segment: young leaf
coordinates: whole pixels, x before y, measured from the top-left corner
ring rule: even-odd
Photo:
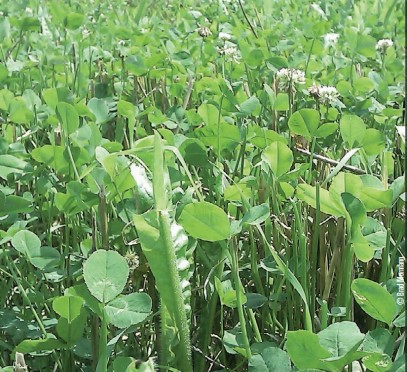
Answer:
[[[40,253],[41,242],[37,235],[30,231],[26,230],[21,230],[14,235],[11,241],[11,243],[16,250],[28,257],[34,256],[38,256]]]
[[[274,142],[265,149],[262,154],[262,159],[267,162],[271,169],[274,174],[277,178],[289,171],[292,165],[293,161],[293,154],[291,150],[284,144],[280,142]]]
[[[67,103],[63,102],[59,102],[56,107],[56,112],[59,120],[61,124],[62,128],[66,135],[69,135],[77,130],[79,126],[79,116],[75,108],[71,105]]]
[[[397,307],[393,298],[387,290],[377,283],[367,279],[359,278],[352,281],[351,290],[356,301],[366,313],[375,319],[381,321],[390,325],[397,314]]]
[[[347,144],[350,149],[358,145],[362,144],[366,131],[366,126],[362,119],[355,115],[344,115],[340,121],[340,131],[342,138]]]
[[[186,205],[181,214],[179,220],[179,222],[190,235],[195,238],[207,241],[215,241],[227,239],[230,233],[230,225],[229,220],[225,212],[220,208],[215,205],[208,202],[197,202]]]
[[[151,311],[152,303],[150,296],[145,293],[133,293],[128,295],[120,297],[110,302],[105,306],[106,313],[109,317],[111,323],[118,328],[126,328],[139,323],[146,319]]]
[[[119,295],[123,290],[126,284],[129,273],[129,268],[125,258],[115,251],[108,251],[100,249],[92,254],[87,260],[84,265],[83,270],[85,282],[91,294],[103,303],[107,303]]]
[[[76,296],[62,296],[56,297],[53,301],[52,306],[55,312],[65,319],[67,319],[68,323],[72,323],[72,321],[80,315],[82,309],[85,301],[81,298]]]
[[[253,355],[249,362],[249,372],[276,372],[274,371],[283,372],[290,372],[293,370],[291,366],[290,358],[286,352],[276,347],[267,347],[259,354]]]
[[[318,369],[327,370],[326,365],[328,364],[321,360],[331,357],[330,352],[325,348],[321,346],[317,335],[309,331],[303,330],[297,331],[287,331],[287,340],[286,345],[287,351],[291,359],[297,368],[301,370],[306,369]]]
[[[292,133],[302,136],[309,140],[315,135],[320,121],[320,115],[318,111],[314,109],[301,109],[295,112],[290,118],[288,122],[288,126]]]
[[[329,359],[324,360],[331,365],[331,370],[341,371],[346,365],[351,363],[351,362],[360,358],[360,353],[355,352],[363,340],[365,335],[362,333],[354,322],[345,321],[332,324],[322,331],[318,333],[319,342],[321,346],[327,349],[332,355]]]

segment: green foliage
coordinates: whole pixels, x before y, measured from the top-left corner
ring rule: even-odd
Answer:
[[[154,1],[99,2],[18,0],[1,3],[0,38],[0,370],[10,370],[23,356],[30,371],[172,371],[248,370],[253,371],[343,371],[352,363],[374,372],[404,370],[404,314],[405,204],[405,133],[402,125],[405,69],[403,52],[405,16],[398,1],[361,0],[356,2],[244,1]]]

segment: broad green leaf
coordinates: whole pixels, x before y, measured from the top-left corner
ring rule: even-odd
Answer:
[[[195,238],[207,241],[215,241],[227,239],[229,237],[230,229],[230,225],[228,217],[222,209],[215,205],[208,202],[197,202],[195,203],[191,203],[185,206],[179,218],[179,222],[190,235]]]
[[[16,250],[28,257],[39,254],[40,249],[41,245],[41,242],[37,235],[30,231],[26,230],[21,230],[14,235],[11,241],[11,243]]]
[[[400,196],[402,194],[405,192],[405,176],[401,176],[399,177],[393,181],[389,188],[392,190],[393,194],[392,203],[396,202],[397,200]]]
[[[368,332],[362,344],[362,350],[368,352],[382,353],[386,353],[390,355],[393,353],[394,347],[394,341],[391,334],[387,329],[381,328],[377,328],[372,331]]]
[[[287,331],[287,340],[286,345],[287,351],[292,361],[297,368],[301,370],[305,369],[316,368],[326,370],[327,363],[321,360],[331,357],[330,352],[325,348],[321,346],[317,335],[309,331],[303,330],[297,331]]]
[[[250,189],[246,184],[242,184],[238,183],[238,184],[227,186],[224,191],[224,196],[225,200],[232,201],[236,201],[241,202],[242,200],[242,195],[247,198],[249,198],[251,194],[251,190]]]
[[[68,321],[68,323],[72,323],[72,321],[80,315],[82,309],[84,304],[84,300],[80,297],[74,296],[60,296],[53,299],[52,306],[55,312]]]
[[[267,162],[274,174],[277,178],[289,171],[292,165],[293,161],[293,154],[291,150],[284,144],[280,142],[275,142],[265,148],[262,154],[262,159]]]
[[[20,124],[28,124],[33,118],[34,117],[33,112],[28,109],[22,97],[16,97],[10,102],[9,109],[9,120],[15,123]]]
[[[337,123],[326,123],[322,125],[316,130],[315,135],[318,138],[323,138],[327,137],[332,134],[336,132],[339,126]]]
[[[361,230],[359,226],[352,227],[351,241],[354,252],[357,259],[363,262],[367,262],[371,260],[374,256],[374,249],[369,243],[366,237],[362,236]]]
[[[95,252],[88,258],[83,267],[83,272],[86,285],[93,296],[103,303],[107,303],[119,295],[123,290],[126,284],[129,273],[129,268],[125,258],[115,251],[108,251],[100,249]]]
[[[342,138],[349,148],[353,148],[362,144],[364,137],[366,133],[366,126],[362,119],[355,115],[344,115],[340,121],[340,131]]]
[[[344,191],[341,195],[342,200],[347,211],[350,217],[352,225],[352,228],[357,228],[365,223],[367,216],[364,206],[361,201],[350,193]]]
[[[258,114],[260,107],[260,103],[257,97],[253,96],[240,104],[240,115],[248,116],[249,115],[254,115]]]
[[[31,165],[27,162],[12,155],[4,154],[6,155],[0,155],[0,178],[1,178],[7,181],[7,176],[10,174],[22,174],[32,172],[33,169]]]
[[[376,129],[370,128],[368,129],[367,129],[365,134],[363,138],[362,146],[368,156],[377,155],[381,153],[382,153],[385,148],[386,140],[384,133]]]
[[[363,188],[363,183],[360,176],[350,173],[341,172],[333,178],[332,183],[329,189],[330,193],[334,194],[340,197],[342,193],[347,193],[351,194],[355,197],[359,197]]]
[[[44,246],[37,251],[32,254],[29,258],[30,263],[36,267],[41,270],[48,271],[58,268],[61,262],[61,256],[58,250],[52,247]]]
[[[85,311],[82,311],[79,316],[78,316],[70,322],[64,317],[59,318],[56,327],[57,332],[60,338],[61,338],[71,347],[82,337],[84,332],[87,318]]]
[[[360,33],[357,34],[356,52],[368,58],[373,58],[375,55],[375,51],[376,39],[373,37],[369,35],[364,35]]]
[[[249,366],[248,371],[251,372],[291,372],[292,370],[290,359],[287,353],[279,348],[275,347],[267,347],[259,354],[253,355],[249,362]]]
[[[129,55],[126,59],[126,68],[128,71],[136,76],[142,76],[146,74],[149,70],[149,69],[144,62],[145,60],[144,56],[140,54],[136,55]]]
[[[116,372],[130,372],[128,369],[128,368],[132,363],[136,361],[135,359],[131,357],[118,356],[114,358],[113,365],[113,371]]]
[[[68,88],[64,87],[61,87],[57,88],[48,88],[43,90],[42,92],[42,96],[44,99],[47,105],[53,110],[55,110],[58,103],[59,102],[65,102],[71,104],[75,103],[74,102],[73,95],[72,93]]]
[[[219,111],[217,107],[211,104],[206,103],[202,103],[199,107],[198,109],[198,113],[201,117],[205,124],[210,125],[218,124],[217,123],[219,119]]]
[[[187,164],[199,167],[206,168],[210,167],[207,154],[207,150],[202,142],[197,139],[188,138],[179,146],[179,150],[184,159]]]
[[[109,109],[106,104],[104,100],[94,97],[89,100],[89,101],[87,106],[95,116],[96,120],[96,124],[102,124],[106,122],[112,118],[112,117],[109,112]]]
[[[320,188],[319,192],[320,194],[320,209],[323,213],[336,216],[337,217],[342,217],[345,215],[345,211],[344,207],[340,202],[333,198],[330,192],[326,189]],[[296,194],[299,199],[304,201],[308,204],[314,208],[316,208],[316,187],[306,184],[297,185]]]
[[[12,101],[14,97],[14,93],[7,89],[1,89],[0,92],[0,110],[7,111],[9,110],[9,106]]]
[[[358,278],[353,281],[351,287],[353,295],[356,301],[366,313],[375,319],[386,323],[390,325],[392,321],[397,314],[397,307],[395,301],[388,291],[379,284],[370,280],[362,278]]]
[[[151,312],[152,302],[150,296],[145,293],[133,293],[128,295],[120,297],[108,303],[105,308],[107,314],[110,320],[110,323],[119,328],[126,328],[139,323],[146,319]]]
[[[83,299],[85,303],[85,306],[92,310],[96,315],[102,316],[102,313],[100,309],[101,305],[100,304],[96,299],[90,292],[85,284],[80,284],[66,289],[64,294],[67,296],[67,295],[79,297]]]
[[[238,326],[228,331],[225,331],[224,334],[222,341],[226,351],[230,354],[240,354],[244,356],[245,357],[247,357],[242,334],[241,330]]]
[[[262,307],[268,300],[264,295],[257,293],[246,293],[245,296],[247,300],[245,304],[244,303],[245,307],[246,307],[250,309],[254,309]]]
[[[370,78],[366,77],[360,77],[354,81],[354,88],[358,93],[365,94],[373,90],[374,88],[374,84],[372,80]]]
[[[70,30],[74,30],[79,28],[82,24],[85,16],[84,14],[72,12],[66,15],[65,23],[67,28]]]
[[[248,126],[247,141],[255,146],[263,149],[273,142],[281,142],[287,144],[287,140],[283,136],[272,130],[265,128],[260,127],[257,125]]]
[[[33,209],[32,201],[28,200],[23,197],[18,196],[14,195],[8,195],[3,200],[0,196],[0,216],[9,215],[13,213],[30,213]]]
[[[318,111],[314,109],[301,109],[293,113],[288,122],[289,129],[293,133],[304,137],[309,140],[315,135],[320,121],[320,115]]]
[[[79,116],[74,106],[64,102],[59,102],[56,106],[56,113],[61,124],[63,130],[66,135],[70,135],[78,129],[79,125]]]
[[[25,17],[20,20],[21,28],[21,30],[22,32],[27,31],[38,31],[41,25],[39,19],[34,17]]]
[[[61,171],[62,169],[66,168],[67,163],[64,157],[64,147],[56,145],[45,145],[41,147],[38,147],[31,152],[33,159],[41,163],[44,163],[52,168],[57,171]]]
[[[260,224],[264,222],[270,215],[270,211],[269,204],[267,203],[263,203],[263,204],[256,206],[250,208],[244,215],[242,221],[242,223],[252,225]]]
[[[335,367],[337,371],[341,371],[348,364],[355,360],[359,359],[359,355],[355,353],[359,346],[362,342],[365,335],[362,333],[354,322],[344,321],[345,322],[332,323],[330,326],[318,333],[319,344],[331,353],[331,357],[324,360],[331,365],[333,370]]]
[[[196,136],[201,140],[204,145],[208,146],[212,146],[215,151],[217,151],[220,144],[220,150],[226,150],[233,151],[240,141],[240,134],[239,130],[237,126],[225,123],[220,123],[219,127],[215,124],[208,125],[201,128],[196,129],[195,132]]]
[[[44,351],[49,351],[57,349],[64,349],[67,345],[63,342],[59,340],[52,338],[45,338],[47,339],[29,340],[25,340],[20,343],[16,346],[15,351],[25,354]]]
[[[278,93],[276,97],[273,105],[273,109],[277,111],[288,111],[289,109],[289,97],[287,93]]]
[[[369,371],[376,372],[388,372],[392,366],[392,362],[390,356],[386,354],[372,353],[373,354],[367,356],[362,359],[363,363],[369,370]]]
[[[367,212],[371,212],[383,208],[391,208],[393,199],[393,191],[389,189],[390,190],[379,190],[375,188],[365,187],[359,191],[361,191],[358,197],[361,200],[365,207]]]

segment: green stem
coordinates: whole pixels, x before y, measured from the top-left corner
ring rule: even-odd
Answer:
[[[98,363],[97,367],[96,372],[107,372],[108,357],[107,352],[107,336],[108,332],[107,325],[108,327],[104,305],[103,303],[103,308],[100,327],[99,348],[99,354]]]
[[[244,315],[242,299],[242,293],[241,289],[242,285],[239,278],[238,269],[239,271],[238,264],[237,248],[235,242],[231,245],[230,252],[225,250],[227,257],[231,264],[231,269],[234,283],[236,292],[236,299],[239,321],[241,329],[244,347],[246,352],[246,358],[250,359],[252,355],[251,353],[250,344],[247,332],[245,316]]]

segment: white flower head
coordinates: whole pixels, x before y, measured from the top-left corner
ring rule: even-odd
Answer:
[[[338,40],[340,35],[336,33],[327,33],[324,37],[325,48],[326,47],[328,47],[335,46]]]
[[[376,45],[376,50],[382,51],[383,52],[387,50],[387,48],[391,47],[393,45],[393,41],[390,39],[382,39],[378,41]]]
[[[319,94],[321,103],[326,104],[330,104],[334,102],[338,99],[339,95],[339,94],[336,88],[331,86],[321,86],[319,89]]]
[[[339,94],[336,88],[331,86],[323,86],[325,85],[318,86],[314,83],[311,87],[307,88],[310,95],[317,99],[321,103],[325,105],[336,103],[338,100]]]
[[[217,49],[219,54],[225,56],[229,62],[234,62],[239,63],[239,61],[241,57],[239,50],[233,45],[229,46],[227,46],[219,47]]]
[[[232,36],[228,33],[224,32],[220,32],[219,35],[219,39],[226,41],[227,40],[231,40]]]
[[[212,33],[208,27],[202,26],[196,29],[196,30],[201,37],[204,38],[208,37],[208,36],[212,35]]]
[[[317,86],[314,82],[313,85],[310,87],[308,89],[309,94],[314,97],[317,98],[319,97],[319,86]]]
[[[305,82],[305,75],[303,71],[295,69],[289,68],[284,68],[277,71],[277,76],[279,87],[280,89],[285,90],[289,88],[289,87],[293,87],[294,84],[304,84]]]

